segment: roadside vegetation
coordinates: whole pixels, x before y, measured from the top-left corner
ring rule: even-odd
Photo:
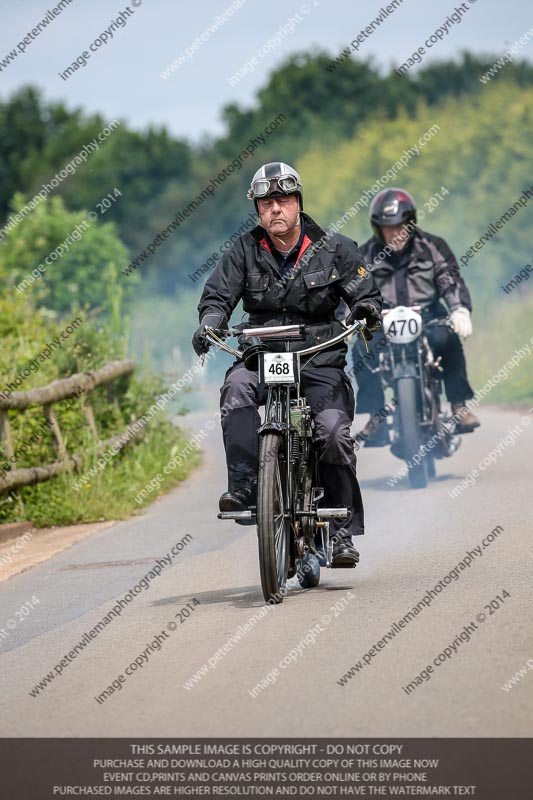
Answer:
[[[126,251],[112,223],[95,230],[76,262],[59,262],[64,273],[61,281],[56,274],[48,284],[39,276],[39,286],[4,292],[0,300],[0,391],[7,397],[14,391],[25,391],[47,385],[54,380],[95,370],[107,363],[127,357],[129,320],[123,312],[122,292],[115,275],[126,259]],[[153,495],[138,505],[134,497],[189,440],[182,430],[172,424],[170,414],[183,413],[186,406],[183,391],[148,423],[141,436],[121,449],[103,468],[98,468],[95,443],[82,410],[83,395],[53,404],[68,453],[85,456],[83,471],[96,467],[94,476],[77,490],[73,488],[80,474],[74,470],[38,484],[0,493],[0,523],[29,519],[37,525],[56,525],[128,517],[153,499]],[[165,377],[155,374],[141,364],[132,376],[123,377],[112,383],[117,403],[104,385],[89,394],[100,442],[125,430],[131,421],[143,416],[177,374]],[[59,197],[42,204],[33,216],[23,221],[0,246],[0,277],[12,274],[14,260],[24,272],[44,258],[43,254],[79,222],[80,213],[67,211]],[[12,469],[47,465],[58,460],[41,406],[31,406],[25,411],[9,410],[8,415],[17,463],[11,463],[4,453],[0,460],[0,477]],[[159,493],[180,482],[199,460],[197,452],[163,479]],[[93,288],[93,303],[81,303],[79,298],[90,296],[87,287]]]

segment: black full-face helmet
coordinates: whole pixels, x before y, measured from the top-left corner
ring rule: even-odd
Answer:
[[[300,210],[303,210],[303,188],[301,179],[297,171],[289,165],[283,162],[272,162],[261,166],[254,175],[251,184],[250,188],[247,193],[247,198],[254,201],[256,211],[258,210],[257,201],[259,199],[272,197],[287,196],[293,194],[298,195],[299,200]]]
[[[411,222],[416,223],[417,218],[415,201],[409,193],[400,188],[391,188],[378,193],[373,199],[370,208],[370,222],[375,236],[382,241],[381,226],[394,225]]]

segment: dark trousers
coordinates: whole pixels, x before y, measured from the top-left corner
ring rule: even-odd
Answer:
[[[326,493],[322,503],[324,507],[348,507],[350,514],[347,519],[330,520],[330,533],[347,537],[364,534],[364,514],[361,494],[356,472],[356,457],[350,429],[354,414],[354,397],[352,387],[343,369],[331,367],[319,367],[304,369],[301,374],[302,390],[310,405],[315,427],[315,441],[318,449],[320,481]],[[228,369],[221,390],[221,420],[228,473],[228,490],[232,491],[241,486],[247,486],[257,477],[258,461],[258,428],[261,424],[258,408],[266,399],[266,388],[258,383],[258,372],[249,370],[240,362]]]
[[[450,403],[463,402],[475,396],[468,381],[464,352],[460,338],[445,325],[427,328],[425,332],[435,357],[442,356],[442,376],[447,397]],[[357,406],[357,413],[365,413],[376,414],[384,405],[384,395],[379,375],[370,371],[378,365],[379,352],[388,344],[383,332],[376,333],[369,345],[368,355],[361,343],[356,343],[352,351],[353,367],[351,373],[358,383]]]

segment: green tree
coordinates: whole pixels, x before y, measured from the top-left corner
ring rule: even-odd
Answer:
[[[0,102],[0,219],[5,219],[9,210],[9,204],[15,192],[23,192],[31,196],[40,189],[43,182],[48,181],[89,141],[104,127],[105,123],[100,115],[85,116],[80,110],[68,111],[62,103],[44,103],[39,90],[30,85],[17,91],[6,102]]]
[[[109,271],[112,265],[119,271],[127,264],[127,251],[118,237],[114,223],[101,223],[90,218],[86,212],[71,212],[66,209],[62,198],[56,197],[38,204],[35,210],[8,233],[4,241],[0,243],[0,280],[14,294],[28,293],[37,305],[46,307],[61,315],[81,307],[110,309],[111,305],[108,293]],[[125,295],[131,295],[139,278],[132,275],[124,289]],[[24,206],[25,198],[17,194],[12,207],[15,212]]]
[[[109,209],[108,217],[116,223],[122,240],[134,253],[144,247],[150,223],[151,207],[158,204],[158,199],[169,185],[179,185],[189,179],[191,167],[190,147],[179,140],[173,139],[164,128],[159,129],[151,128],[142,133],[132,132],[122,126],[117,128],[90,158],[90,169],[81,167],[74,177],[65,184],[62,194],[68,206],[74,209],[91,208],[108,193],[117,188],[123,193],[119,201]],[[159,223],[155,233],[161,228]]]
[[[191,167],[191,149],[184,141],[173,138],[165,128],[152,127],[141,133],[131,131],[123,124],[114,128],[101,142],[98,137],[107,125],[102,115],[86,115],[79,109],[69,110],[61,103],[48,103],[43,100],[40,91],[30,86],[19,90],[6,102],[0,102],[0,221],[7,218],[12,197],[18,191],[31,198],[72,160],[86,145],[95,142],[99,149],[92,148],[87,162],[76,166],[75,173],[63,178],[53,194],[63,197],[67,205],[74,210],[94,208],[96,203],[116,187],[122,191],[122,200],[109,210],[108,218],[118,224],[123,242],[137,250],[143,241],[143,231],[147,228],[151,203],[169,184],[186,180]]]

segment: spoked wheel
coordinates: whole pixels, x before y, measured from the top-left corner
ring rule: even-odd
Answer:
[[[261,581],[264,598],[267,602],[280,603],[284,600],[281,591],[285,586],[287,578],[289,559],[290,529],[290,520],[286,513],[288,509],[288,491],[286,469],[283,448],[284,438],[278,433],[268,433],[261,437],[259,458],[257,510],[257,525]]]

